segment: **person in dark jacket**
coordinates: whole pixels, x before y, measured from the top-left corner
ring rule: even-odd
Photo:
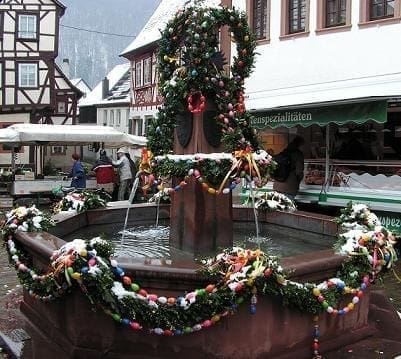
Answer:
[[[112,165],[111,160],[107,155],[106,151],[102,149],[100,152],[100,156],[92,168],[92,169],[96,174],[97,188],[102,189],[108,193],[112,193],[114,189],[114,185],[116,181],[114,170]]]
[[[78,154],[74,153],[72,156],[73,162],[74,160],[73,166],[68,177],[72,177],[71,183],[71,187],[80,188],[86,188],[86,177],[84,169],[80,160],[80,156]]]
[[[289,144],[286,149],[290,155],[290,162],[291,170],[289,175],[286,180],[282,182],[274,181],[273,185],[273,189],[276,191],[284,194],[293,201],[299,189],[300,182],[302,181],[304,174],[304,157],[303,153],[301,149],[305,142],[301,136],[296,136]]]

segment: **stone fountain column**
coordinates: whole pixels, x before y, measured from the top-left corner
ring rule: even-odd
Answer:
[[[195,255],[205,255],[214,251],[219,248],[233,246],[232,195],[212,195],[204,191],[201,185],[195,178],[191,178],[186,187],[182,190],[174,193],[172,197],[170,220],[170,243],[173,247]],[[174,154],[180,154],[209,153],[222,152],[220,137],[221,130],[217,125],[214,118],[217,113],[213,104],[208,101],[205,111],[197,114],[186,112],[177,116],[177,126],[175,131]]]

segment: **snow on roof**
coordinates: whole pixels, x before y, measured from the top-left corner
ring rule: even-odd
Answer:
[[[179,9],[191,3],[191,0],[163,0],[136,38],[133,41],[120,55],[125,55],[137,49],[157,41],[161,38],[160,31],[163,31],[167,23]],[[219,0],[207,0],[203,3],[205,7],[216,7],[222,2]]]
[[[130,67],[130,63],[126,63],[115,66],[106,76],[109,81],[109,92],[113,88],[122,77],[129,71]],[[92,106],[102,102],[102,80],[96,86],[79,104],[80,107],[87,106]]]
[[[88,84],[86,83],[84,79],[80,78],[73,78],[75,79],[70,79],[70,82],[77,88],[85,95],[92,91],[92,90]]]
[[[108,96],[98,104],[106,104],[125,103],[130,102],[130,71],[127,71],[119,80],[114,86],[109,89]]]

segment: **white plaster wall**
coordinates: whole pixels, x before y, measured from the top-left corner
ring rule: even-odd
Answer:
[[[40,33],[45,34],[55,34],[56,20],[55,11],[50,11],[40,22]],[[40,51],[54,51],[55,49],[55,36],[51,36],[41,35],[40,38]]]
[[[117,107],[97,108],[97,125],[99,126],[103,126],[104,124],[104,113],[107,109],[108,114],[107,117],[107,126],[113,127],[114,128],[119,131],[126,133],[128,133],[129,115],[129,109],[128,105],[124,107]],[[120,125],[117,125],[117,113],[118,109],[121,113],[121,118]],[[110,115],[111,111],[114,111],[114,124],[112,125],[110,121]]]
[[[316,12],[317,0],[310,0],[310,9],[309,36],[291,38],[284,40],[280,40],[281,0],[271,0],[270,33],[270,43],[257,46],[256,66],[254,72],[246,82],[246,92],[250,99],[254,96],[261,96],[261,94],[279,90],[290,93],[299,86],[321,84],[330,84],[345,80],[351,80],[371,77],[374,83],[374,77],[390,74],[401,74],[401,52],[396,50],[397,46],[401,38],[401,23],[384,24],[360,28],[358,24],[359,20],[359,1],[352,1],[352,27],[349,31],[324,33],[319,34],[315,33],[317,16]],[[245,10],[245,0],[233,0],[233,6]]]
[[[15,89],[13,88],[7,88],[6,87],[5,92],[6,90],[5,105],[13,105],[14,103],[14,99]]]
[[[40,51],[54,51],[55,49],[55,37],[53,36],[40,35]]]
[[[14,35],[8,34],[4,34],[3,37],[3,51],[5,52],[9,51],[13,51],[14,49]],[[10,30],[13,31],[15,30]]]

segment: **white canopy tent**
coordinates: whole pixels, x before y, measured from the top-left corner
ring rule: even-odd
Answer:
[[[40,173],[44,165],[43,146],[80,146],[98,143],[107,148],[117,148],[121,147],[136,148],[146,146],[147,141],[145,137],[132,135],[121,132],[111,127],[103,126],[62,125],[38,124],[15,124],[6,128],[0,129],[0,143],[8,146],[12,149],[11,160],[12,172],[15,168],[15,160],[14,153],[18,147],[25,146],[35,146],[35,172]]]
[[[85,145],[92,144],[96,142],[104,144],[104,147],[113,148],[124,147],[141,147],[146,146],[147,141],[145,137],[141,136],[135,136],[118,131],[111,127],[103,126],[62,125],[34,124],[16,124],[0,130],[0,143],[5,144],[11,147],[27,146],[32,145],[43,145],[47,146],[60,145]]]

